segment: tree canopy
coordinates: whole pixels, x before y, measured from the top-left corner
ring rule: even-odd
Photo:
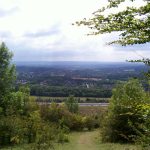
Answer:
[[[2,43],[0,46],[0,108],[2,108],[4,112],[5,110],[8,105],[7,101],[8,102],[9,100],[8,99],[10,91],[13,89],[13,85],[15,77],[15,69],[14,65],[11,64],[12,54],[6,46],[5,43]]]
[[[110,103],[108,111],[108,116],[106,116],[103,127],[102,134],[103,140],[108,142],[119,142],[117,141],[124,142],[134,142],[139,140],[142,140],[138,142],[144,142],[149,143],[150,141],[149,135],[150,133],[150,119],[149,121],[150,115],[150,103],[149,105],[150,100],[148,95],[144,90],[142,86],[138,80],[136,79],[132,79],[125,83],[118,84],[114,90],[113,91],[113,95],[111,99],[110,98]]]
[[[148,0],[141,0],[143,3],[143,5],[136,7],[132,6],[132,3],[137,1],[139,0],[128,0],[130,1],[129,6],[127,6],[124,10],[118,11],[120,6],[121,5],[126,4],[124,3],[128,1],[126,0],[108,0],[108,5],[105,7],[103,7],[92,14],[94,16],[88,19],[85,18],[81,21],[76,22],[77,25],[84,25],[89,27],[93,31],[88,35],[95,35],[102,34],[106,33],[119,32],[119,39],[110,42],[107,44],[120,44],[123,46],[137,44],[143,44],[149,42],[150,42],[150,1]]]

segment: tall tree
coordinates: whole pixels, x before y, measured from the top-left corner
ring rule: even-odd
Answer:
[[[85,18],[81,21],[76,22],[77,25],[84,25],[88,27],[93,31],[87,35],[97,35],[107,33],[119,33],[119,39],[106,43],[109,44],[119,44],[123,46],[138,44],[144,44],[150,42],[150,26],[149,28],[150,22],[150,2],[149,0],[128,0],[130,1],[124,0],[108,0],[108,5],[105,6],[93,13],[93,17],[88,19]],[[149,66],[150,66],[150,58],[147,58],[143,57],[142,59],[136,60],[130,60],[130,62],[141,62]],[[120,6],[126,3],[127,2],[128,2],[128,6],[123,10],[122,11],[118,11]],[[135,7],[133,6],[133,2],[138,2],[140,1],[142,3],[139,7]],[[150,77],[150,71],[149,71],[145,74],[149,79]]]
[[[71,97],[70,95],[66,101],[65,100],[65,105],[66,105],[68,110],[73,113],[77,113],[79,108],[78,101],[74,98],[75,97],[71,95]]]
[[[115,142],[134,142],[140,140],[139,142],[144,144],[145,143],[150,143],[150,137],[149,139],[150,131],[150,120],[149,122],[150,114],[150,103],[149,105],[150,100],[147,94],[144,90],[142,86],[137,79],[133,79],[126,82],[127,83],[117,85],[115,89],[113,91],[113,95],[110,101],[110,103],[108,111],[108,115],[105,119],[103,126],[102,135],[104,141]]]
[[[2,111],[5,111],[7,106],[9,105],[9,94],[13,88],[13,83],[15,79],[15,66],[11,64],[11,60],[13,55],[12,54],[6,46],[5,43],[2,43],[0,46],[0,107]]]
[[[114,43],[124,45],[122,46],[137,44],[143,44],[149,42],[150,42],[150,26],[149,28],[150,22],[150,1],[148,0],[141,0],[142,4],[144,4],[139,7],[132,7],[132,2],[140,1],[138,0],[130,0],[129,6],[125,9],[121,11],[118,12],[117,10],[119,6],[127,1],[128,0],[108,0],[108,4],[107,6],[100,9],[93,13],[93,17],[89,19],[83,19],[82,21],[76,22],[79,25],[83,25],[88,26],[91,30],[92,28],[92,33],[89,33],[94,35],[107,33],[118,32],[120,33],[120,38],[117,40],[111,42],[108,44],[112,44]]]
[[[140,44],[144,44],[150,42],[150,0],[108,0],[108,5],[100,9],[93,13],[93,17],[88,19],[84,19],[81,21],[75,23],[78,25],[84,25],[90,28],[92,32],[88,34],[95,35],[107,33],[114,33],[119,32],[119,39],[110,42],[107,44],[119,44],[123,46],[129,45]],[[134,140],[140,136],[142,143],[148,143],[148,147],[149,145],[150,123],[149,119],[150,111],[150,106],[147,100],[148,98],[146,94],[141,87],[137,81],[129,81],[128,83],[122,86],[117,87],[113,94],[111,101],[109,112],[107,118],[106,124],[103,136],[106,140],[115,142],[119,140],[124,141],[130,141]],[[143,58],[142,60],[136,60],[146,64],[150,66],[150,60],[148,57],[147,59]],[[131,4],[138,1],[143,2],[139,7],[135,7]],[[128,2],[129,6],[122,10],[117,9],[122,5],[126,6],[125,2]],[[150,76],[150,72],[148,72],[149,77]]]

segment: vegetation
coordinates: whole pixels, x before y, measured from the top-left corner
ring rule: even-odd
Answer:
[[[58,150],[141,150],[141,147],[133,144],[122,144],[106,143],[102,143],[100,139],[100,134],[99,130],[93,130],[95,131],[78,132],[74,132],[70,134],[70,142],[68,143],[62,144],[64,145],[59,144],[55,146],[55,149]]]
[[[150,16],[150,4],[149,0],[143,0],[144,4],[138,7],[134,7],[134,3],[133,5],[131,4],[135,2],[138,0],[130,0],[128,7],[127,7],[121,11],[114,11],[114,13],[113,14],[111,10],[115,9],[115,10],[122,5],[125,5],[126,0],[108,0],[108,5],[98,10],[94,13],[93,12],[93,17],[89,19],[84,19],[83,21],[77,22],[78,26],[82,24],[88,27],[94,31],[91,33],[95,35],[100,34],[115,32],[119,32],[120,33],[120,37],[118,40],[110,42],[109,44],[111,44],[115,43],[120,44],[124,46],[126,45],[141,44],[145,43],[150,42],[150,37],[149,35],[150,31],[149,27],[150,19],[149,14]],[[106,15],[105,11],[108,11],[107,15]]]
[[[10,97],[10,93],[13,89],[13,86],[12,86],[14,82],[15,76],[15,69],[14,65],[11,65],[10,62],[12,57],[12,53],[10,52],[9,51],[5,44],[3,42],[0,46],[0,109],[2,114],[6,114],[7,108],[10,104],[11,103],[10,100],[9,95]]]
[[[70,133],[70,142],[69,142],[62,144],[54,144],[54,149],[57,150],[140,150],[143,148],[139,145],[129,144],[109,143],[102,143],[101,140],[100,134],[99,130],[94,130],[94,131],[76,132],[74,132]],[[22,146],[13,147],[13,150],[23,150],[28,148],[27,145],[20,145]],[[10,150],[10,148],[4,148],[1,150]]]
[[[139,142],[147,144],[150,146],[148,143],[150,143],[149,139],[150,131],[150,119],[149,121],[150,115],[150,101],[149,97],[145,91],[143,89],[141,85],[138,81],[138,80],[133,79],[135,80],[129,80],[127,83],[119,85],[118,85],[115,90],[114,88],[113,95],[110,102],[110,106],[108,110],[108,115],[105,120],[102,133],[103,137],[103,141],[116,142]]]
[[[69,97],[70,95],[74,95],[75,97],[100,98],[110,98],[112,95],[112,90],[118,81],[126,81],[130,78],[133,77],[141,79],[143,79],[142,71],[146,72],[147,71],[147,67],[139,64],[137,65],[130,63],[94,63],[90,65],[89,63],[75,63],[71,65],[70,63],[60,63],[62,64],[55,66],[51,66],[48,62],[47,65],[37,67],[31,64],[31,66],[16,66],[17,72],[17,77],[16,86],[19,86],[21,84],[29,84],[31,90],[30,94],[33,96],[58,97]],[[67,65],[67,70],[66,68]],[[80,66],[82,67],[77,67]]]
[[[93,116],[89,116],[77,113],[76,114],[71,112],[64,106],[57,105],[56,103],[52,103],[50,106],[44,105],[41,106],[41,115],[44,120],[50,122],[48,123],[56,124],[54,125],[58,127],[57,128],[61,129],[66,133],[68,133],[68,131],[78,131],[82,130],[87,129],[91,130],[92,129],[95,127],[99,127],[100,121],[98,118],[93,119],[95,118]]]
[[[76,131],[85,129],[92,130],[96,125],[99,126],[99,120],[95,121],[92,117],[79,114],[78,111],[78,103],[72,95],[67,99],[65,105],[60,106],[53,102],[50,106],[46,105],[38,106],[36,103],[34,98],[30,96],[30,90],[27,85],[23,86],[19,86],[17,92],[15,89],[15,83],[14,85],[15,77],[15,70],[14,66],[10,64],[12,55],[7,48],[3,42],[0,48],[0,52],[1,54],[0,59],[1,63],[0,70],[1,77],[0,82],[2,86],[0,88],[0,145],[2,149],[5,146],[9,146],[13,147],[16,145],[26,145],[27,149],[38,150],[43,150],[49,149],[54,147],[54,143],[63,143],[69,141],[68,135],[69,131],[76,130]]]
[[[42,103],[46,102],[49,103],[53,102],[57,103],[61,103],[65,102],[66,99],[68,99],[68,97],[53,97],[39,96],[30,96],[34,98],[35,98],[37,102],[42,102],[40,103],[44,102]],[[79,103],[108,103],[109,102],[109,98],[102,98],[88,97],[75,97],[75,98],[78,102]]]
[[[26,143],[31,144],[31,149],[43,149],[48,149],[52,146],[51,141],[55,139],[56,139],[54,132],[55,126],[50,126],[48,122],[46,122],[41,118],[39,108],[36,104],[34,100],[35,99],[30,98],[30,89],[26,86],[21,86],[17,92],[14,87],[15,87],[14,83],[15,79],[15,70],[14,66],[10,64],[12,56],[12,55],[7,48],[3,42],[0,46],[0,76],[1,74],[0,83],[0,136],[0,149],[4,146],[10,145],[13,146],[18,144],[22,144]]]
[[[73,98],[75,97],[71,95],[65,102],[65,104],[68,110],[73,113],[77,113],[79,108],[78,102],[77,99]]]
[[[130,80],[126,83],[117,86],[113,93],[108,111],[108,116],[107,113],[106,108],[100,109],[99,111],[99,107],[95,107],[93,111],[90,107],[79,108],[77,99],[72,96],[68,97],[64,104],[60,105],[54,102],[49,105],[36,105],[35,98],[30,96],[30,88],[26,85],[18,87],[16,92],[14,81],[15,81],[15,70],[14,66],[10,64],[12,55],[7,48],[3,42],[0,48],[0,53],[2,54],[0,58],[1,63],[0,70],[0,74],[2,74],[0,92],[0,148],[7,146],[13,147],[17,145],[21,145],[25,146],[24,149],[39,150],[45,150],[52,149],[60,144],[68,143],[70,140],[69,135],[70,131],[82,131],[83,134],[85,130],[86,131],[90,131],[96,128],[102,127],[102,140],[112,142],[136,142],[142,144],[147,147],[149,147],[150,140],[149,136],[150,132],[150,105],[149,94],[146,93],[140,84],[137,79]],[[88,136],[94,137],[96,132],[85,132],[85,135],[87,135],[87,141],[89,140]],[[99,142],[98,144],[92,141],[87,142],[92,146],[95,143],[95,150],[101,145]],[[88,147],[77,143],[78,148],[81,149],[90,148]],[[102,120],[105,122],[102,125]],[[84,100],[88,102],[88,99]]]
[[[70,87],[51,86],[53,87],[49,86],[33,85],[31,85],[31,95],[37,96],[41,96],[58,97],[70,97],[68,96],[74,94],[76,98],[77,97],[103,97],[107,98],[111,96],[111,91],[110,89],[94,88],[96,89],[89,88],[91,89],[84,88],[80,87],[82,88],[73,87],[69,88]]]
[[[103,134],[103,141],[120,142],[132,142],[139,141],[147,145],[149,150],[150,144],[149,146],[150,141],[149,137],[150,131],[150,107],[149,96],[144,91],[138,81],[134,80],[130,80],[129,82],[123,85],[118,86],[113,92],[112,98],[110,103],[110,107],[108,111],[108,115],[104,123]],[[93,32],[90,34],[98,35],[96,34],[112,33],[116,32],[120,34],[119,39],[110,42],[107,44],[119,44],[123,46],[137,44],[144,44],[150,41],[150,30],[149,26],[150,20],[150,2],[147,0],[143,0],[143,3],[139,6],[135,8],[133,4],[138,0],[130,0],[129,6],[124,9],[120,11],[116,10],[122,5],[123,6],[127,0],[109,0],[108,5],[104,7],[93,13],[93,17],[89,19],[85,19],[79,22],[76,22],[77,25],[84,25],[89,27]],[[142,60],[136,60],[130,62],[142,62],[149,66],[150,64],[150,59],[143,58]],[[145,74],[149,78],[150,76],[149,71]],[[113,10],[113,14],[111,10]]]
[[[89,19],[84,18],[82,21],[76,22],[77,25],[84,25],[89,27],[92,31],[93,32],[88,35],[95,35],[107,33],[117,33],[119,34],[119,38],[120,39],[109,42],[108,44],[119,44],[123,46],[129,45],[140,44],[144,44],[150,42],[150,31],[149,27],[150,21],[150,4],[149,0],[142,0],[140,5],[137,7],[134,6],[134,3],[138,0],[130,0],[130,2],[127,6],[126,5],[127,0],[109,0],[107,5],[93,13],[93,17]],[[141,62],[149,66],[150,66],[150,59],[145,57],[142,57],[142,59],[136,60],[130,60],[130,62]],[[125,7],[126,8],[121,11],[117,11],[118,7],[119,8],[124,5]],[[150,71],[149,70],[146,74],[146,75],[149,79],[150,76]],[[114,13],[111,13],[113,9]]]

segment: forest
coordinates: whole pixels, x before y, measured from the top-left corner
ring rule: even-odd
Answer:
[[[112,90],[116,83],[126,81],[131,78],[139,78],[143,83],[146,89],[147,85],[144,79],[144,74],[149,68],[142,64],[133,64],[129,62],[123,63],[101,63],[71,62],[45,62],[43,66],[42,62],[37,62],[38,66],[34,66],[36,65],[31,63],[26,64],[16,63],[17,77],[16,86],[20,84],[30,84],[31,95],[36,96],[62,97],[68,97],[69,95],[73,95],[76,97],[89,97],[110,98],[112,95]]]

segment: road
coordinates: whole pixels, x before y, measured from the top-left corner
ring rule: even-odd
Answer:
[[[82,107],[87,106],[108,106],[110,104],[108,103],[79,103],[78,102],[79,106],[84,106]],[[38,102],[39,105],[48,105],[52,103],[49,102]],[[63,103],[56,103],[60,105]]]

